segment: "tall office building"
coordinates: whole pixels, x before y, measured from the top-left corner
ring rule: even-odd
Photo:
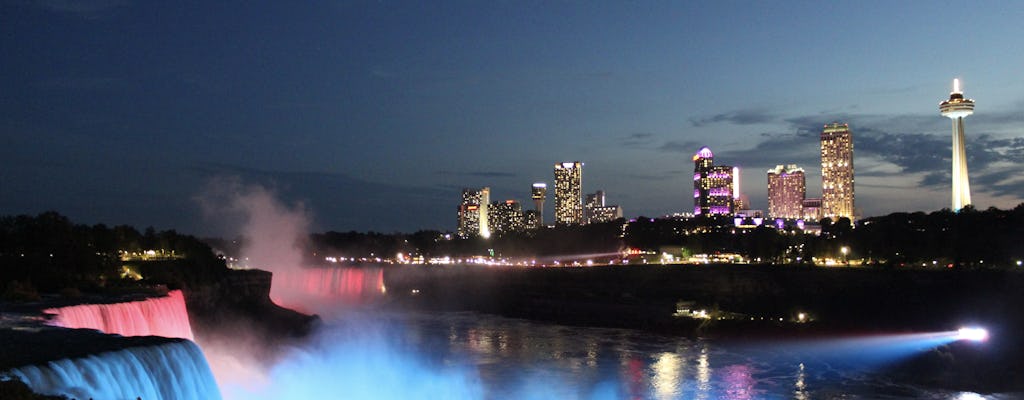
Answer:
[[[489,187],[484,187],[479,189],[464,188],[462,192],[462,200],[458,208],[458,220],[457,233],[460,238],[467,238],[478,235],[486,238],[490,236],[489,223],[489,215],[490,191]]]
[[[734,174],[737,170],[730,166],[719,166],[713,165],[713,154],[708,147],[703,147],[692,157],[695,165],[694,174],[694,215],[730,215],[734,213]]]
[[[492,202],[489,209],[489,228],[492,234],[500,235],[506,233],[523,231],[524,225],[524,219],[521,204],[515,200],[507,200],[503,202]]]
[[[546,199],[547,185],[542,182],[532,184],[531,197],[535,206],[534,210],[536,211],[536,220],[534,224],[535,227],[539,227],[543,225],[544,204]]]
[[[769,214],[770,218],[795,219],[803,219],[803,203],[806,193],[805,171],[794,164],[784,166],[779,164],[773,169],[767,171]]]
[[[822,190],[822,218],[828,217],[834,220],[844,217],[854,220],[854,175],[853,144],[852,135],[848,125],[836,122],[824,126],[821,136]]]
[[[603,190],[599,190],[594,193],[587,194],[584,204],[584,218],[587,224],[593,222],[594,212],[595,209],[605,206],[605,194]]]
[[[618,205],[607,205],[605,201],[605,192],[600,190],[588,195],[587,193],[585,205],[585,219],[587,224],[596,223],[601,223],[610,222],[623,217],[623,213],[622,208]]]
[[[578,161],[572,162],[555,163],[554,167],[555,189],[555,222],[560,225],[577,224],[583,224],[582,183],[582,171],[583,163]]]
[[[967,161],[965,153],[964,118],[973,114],[974,106],[974,100],[964,98],[958,79],[954,79],[953,88],[949,100],[941,102],[939,107],[941,115],[950,118],[952,122],[952,210],[956,212],[966,206],[971,204],[969,180],[968,176]]]

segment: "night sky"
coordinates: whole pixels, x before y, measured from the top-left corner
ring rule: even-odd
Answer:
[[[0,215],[57,211],[81,223],[131,224],[205,235],[223,233],[216,223],[204,217],[198,204],[212,182],[234,181],[271,187],[289,207],[301,204],[313,217],[313,230],[374,231],[454,230],[461,187],[491,186],[493,200],[518,199],[528,205],[532,182],[552,182],[555,161],[584,161],[583,191],[605,190],[609,203],[622,205],[627,216],[658,216],[692,209],[692,155],[704,144],[714,150],[716,163],[741,166],[743,190],[755,208],[767,209],[765,172],[777,164],[796,163],[808,171],[808,197],[820,197],[820,127],[832,121],[849,122],[855,139],[856,206],[864,216],[950,207],[950,121],[938,115],[938,103],[948,97],[953,77],[962,78],[965,95],[976,100],[976,113],[966,121],[970,177],[975,207],[1011,208],[1024,200],[1024,2],[580,2],[566,1],[368,2],[84,1],[3,1],[0,11]]]

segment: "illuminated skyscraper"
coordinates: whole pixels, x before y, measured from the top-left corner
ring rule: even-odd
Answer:
[[[584,204],[584,218],[587,224],[592,222],[594,211],[597,208],[605,206],[605,194],[603,190],[599,190],[594,193],[587,194]]]
[[[821,136],[822,188],[822,218],[828,217],[834,220],[844,217],[854,220],[854,172],[852,135],[848,125],[836,122],[824,126]]]
[[[489,227],[492,234],[498,235],[511,232],[517,232],[523,230],[524,226],[523,214],[521,204],[515,200],[507,200],[503,202],[492,202],[489,211]]]
[[[974,100],[964,98],[958,79],[954,79],[953,88],[949,100],[940,103],[940,113],[952,120],[952,211],[958,211],[964,207],[971,204],[969,180],[965,150],[964,125],[964,118],[973,114],[974,106]]]
[[[490,236],[489,223],[489,215],[490,191],[489,187],[484,187],[478,190],[474,189],[464,188],[462,192],[462,200],[458,208],[458,221],[457,234],[463,238],[467,238],[476,235],[486,238]]]
[[[694,215],[729,215],[734,213],[734,173],[738,170],[731,166],[713,166],[713,154],[708,147],[703,147],[692,157],[695,165],[694,174]]]
[[[544,204],[546,199],[547,185],[542,182],[532,184],[532,189],[531,196],[535,206],[536,216],[535,226],[538,227],[543,225]]]
[[[610,222],[623,217],[622,208],[617,205],[606,205],[604,191],[599,190],[591,194],[587,194],[585,205],[585,219],[587,224]]]
[[[582,183],[582,171],[583,163],[578,161],[570,162],[556,163],[554,167],[555,189],[555,222],[560,225],[579,224],[583,224]]]
[[[792,164],[786,166],[778,165],[773,169],[767,171],[769,214],[770,218],[799,219],[803,218],[803,203],[806,193],[806,183],[804,170]]]

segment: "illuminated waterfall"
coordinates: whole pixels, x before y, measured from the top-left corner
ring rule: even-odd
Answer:
[[[162,400],[221,399],[220,392],[202,352],[193,342],[182,340],[160,345],[135,347],[78,358],[52,361],[45,364],[20,367],[6,372],[11,376],[19,378],[36,392],[51,395],[59,395],[81,399],[131,399]]]
[[[61,327],[95,329],[106,333],[127,336],[157,336],[181,338],[192,340],[193,336],[182,292],[178,289],[168,293],[167,297],[153,298],[140,301],[110,304],[88,304],[66,307],[45,309],[44,312],[56,315],[50,324]]]
[[[305,311],[324,311],[320,308],[345,304],[358,304],[383,294],[385,290],[383,272],[382,268],[361,268],[340,267],[336,268],[298,268],[286,271],[279,271],[274,273],[271,292],[271,298],[280,305]]]

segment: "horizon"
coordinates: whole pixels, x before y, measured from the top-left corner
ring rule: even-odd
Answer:
[[[1024,34],[1009,8],[1024,10],[1024,5],[906,3],[836,4],[796,3],[759,7],[743,3],[697,4],[508,4],[322,3],[277,5],[183,3],[170,5],[111,0],[76,4],[12,2],[0,6],[0,41],[10,56],[0,60],[0,188],[0,215],[58,212],[77,223],[146,226],[204,236],[223,236],[228,227],[204,217],[200,200],[225,179],[267,188],[289,209],[300,209],[311,217],[313,231],[412,232],[419,230],[454,231],[461,188],[489,186],[494,200],[516,199],[529,208],[532,183],[552,183],[555,162],[583,161],[583,194],[604,190],[608,203],[622,206],[626,217],[667,215],[692,208],[690,155],[707,145],[718,163],[741,167],[742,192],[756,209],[767,209],[766,170],[793,163],[807,171],[807,197],[821,195],[819,134],[825,123],[848,122],[854,139],[856,206],[863,217],[948,208],[950,199],[950,122],[937,110],[958,77],[965,97],[976,100],[977,112],[965,120],[968,165],[974,207],[1008,209],[1024,202],[1024,83],[1016,78],[1024,47],[1012,39]],[[548,198],[544,220],[552,221],[553,198]],[[949,33],[952,10],[956,10],[956,36]]]

